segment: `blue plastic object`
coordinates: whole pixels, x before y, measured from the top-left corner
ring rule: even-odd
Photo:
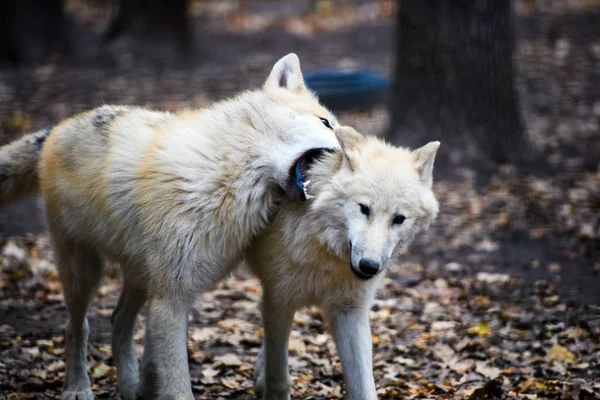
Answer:
[[[308,72],[304,76],[305,84],[311,89],[316,92],[321,102],[327,107],[334,110],[368,109],[386,100],[389,85],[387,80],[379,74],[365,70],[344,70],[328,69]]]

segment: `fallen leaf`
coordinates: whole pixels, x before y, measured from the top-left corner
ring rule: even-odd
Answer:
[[[573,364],[577,362],[577,357],[566,348],[559,344],[554,344],[550,350],[548,351],[547,356],[548,360],[561,362]]]
[[[468,333],[480,336],[487,336],[491,334],[491,329],[489,325],[486,321],[480,321],[478,324],[472,327],[467,330]]]
[[[103,363],[98,364],[93,370],[92,375],[93,378],[101,378],[106,376],[110,370],[109,366]]]
[[[215,360],[214,367],[228,366],[239,366],[243,363],[242,362],[237,355],[231,353],[227,353],[229,354],[226,354],[215,357]]]

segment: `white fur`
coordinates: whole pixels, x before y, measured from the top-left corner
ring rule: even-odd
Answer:
[[[346,399],[368,400],[377,398],[372,372],[371,337],[368,314],[379,283],[394,251],[406,248],[417,233],[427,228],[438,212],[438,205],[431,188],[431,175],[435,153],[440,143],[430,144],[414,152],[390,146],[375,138],[367,138],[348,128],[338,128],[336,132],[344,152],[329,155],[314,165],[309,172],[309,193],[316,197],[307,204],[299,204],[287,201],[283,202],[271,226],[254,241],[246,256],[249,266],[262,282],[264,293],[263,313],[265,337],[255,374],[257,392],[263,399],[276,400],[289,399],[290,382],[287,373],[287,352],[288,338],[294,313],[299,308],[314,305],[322,308],[328,320],[341,359],[346,385]],[[369,280],[359,280],[352,271],[363,257],[381,262],[381,271]],[[393,217],[399,214],[407,217],[402,225],[392,225]],[[368,204],[371,212],[368,217],[361,213],[359,203]],[[354,243],[350,252],[349,239]]]

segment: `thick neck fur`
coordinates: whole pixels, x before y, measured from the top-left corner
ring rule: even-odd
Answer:
[[[226,253],[233,248],[241,248],[247,245],[246,241],[266,226],[279,193],[269,157],[275,149],[277,139],[259,128],[264,124],[259,113],[252,108],[253,102],[264,101],[260,92],[249,92],[230,100],[217,104],[208,110],[186,111],[176,115],[166,126],[157,151],[157,158],[154,178],[164,182],[161,192],[154,195],[152,201],[163,202],[167,213],[180,223],[197,227],[195,236],[201,235],[206,246]]]
[[[292,258],[298,264],[311,263],[313,259],[319,260],[328,259],[335,262],[349,263],[348,242],[332,243],[323,238],[340,237],[339,232],[346,230],[343,225],[336,226],[321,209],[313,207],[313,202],[322,201],[326,202],[332,200],[321,196],[325,192],[333,193],[328,189],[343,183],[339,174],[343,174],[342,165],[344,161],[340,152],[326,154],[309,169],[308,178],[311,182],[307,191],[316,198],[303,203],[285,202],[285,218],[277,221],[277,223],[289,224],[288,229],[281,229],[282,232],[294,232],[295,237],[285,241],[296,244],[288,249]]]

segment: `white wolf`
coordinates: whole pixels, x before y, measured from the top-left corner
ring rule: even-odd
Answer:
[[[379,283],[395,249],[399,251],[405,249],[417,233],[426,229],[438,213],[438,203],[432,191],[432,169],[439,142],[432,142],[414,151],[391,146],[373,137],[365,137],[350,128],[341,127],[335,130],[343,151],[324,155],[307,171],[308,191],[315,199],[306,203],[283,202],[272,224],[253,243],[245,256],[250,268],[259,278],[263,287],[263,319],[265,335],[255,370],[255,391],[264,400],[289,400],[290,386],[287,361],[288,339],[296,309],[314,305],[322,308],[329,323],[342,364],[346,387],[346,398],[354,400],[371,400],[377,398],[372,371],[372,353],[369,311]]]
[[[102,257],[120,260],[123,279],[123,289],[112,319],[112,349],[118,373],[118,387],[123,398],[192,399],[186,348],[186,327],[188,311],[194,295],[208,289],[231,272],[254,237],[265,228],[282,197],[305,201],[304,175],[312,159],[326,149],[340,149],[331,125],[336,125],[335,119],[305,87],[297,55],[291,54],[276,62],[263,88],[245,93],[202,110],[191,110],[173,114],[128,107],[105,106],[69,119],[50,130],[37,132],[0,149],[0,204],[11,201],[22,195],[41,191],[45,200],[48,221],[56,252],[56,260],[69,314],[66,338],[67,366],[63,399],[93,399],[86,366],[88,326],[86,312],[91,296],[102,275]],[[146,301],[148,305],[147,327],[140,375],[133,342],[133,332],[136,315]]]

